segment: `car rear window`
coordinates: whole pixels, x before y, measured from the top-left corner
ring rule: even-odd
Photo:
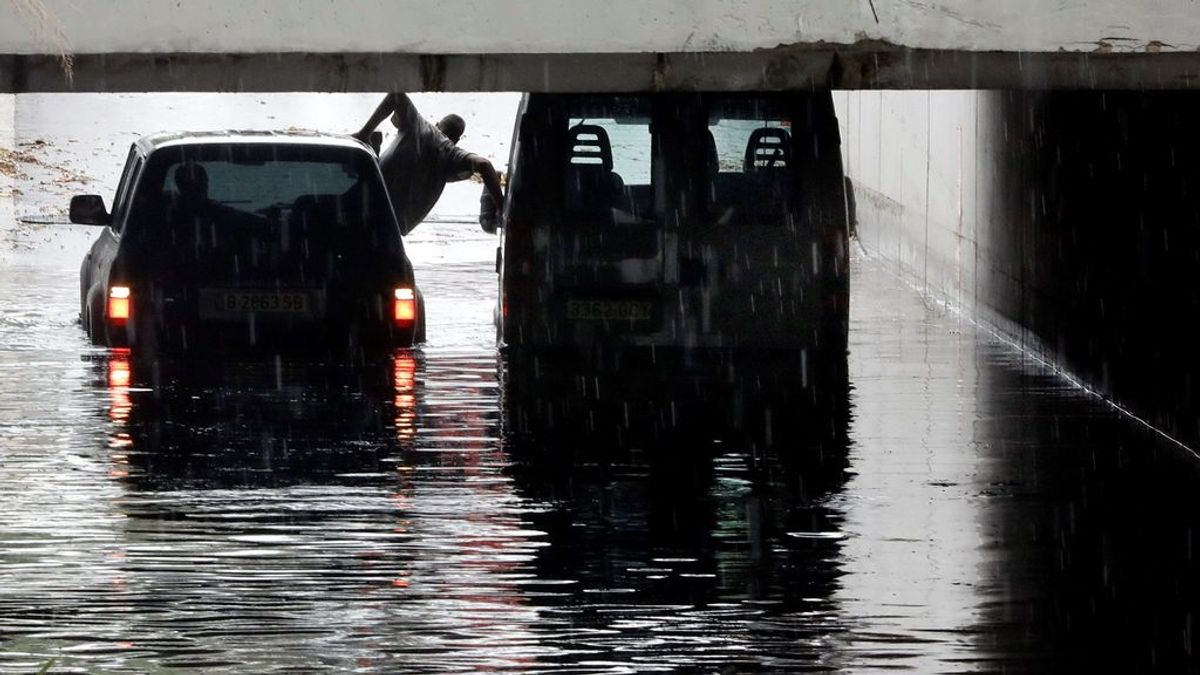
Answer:
[[[375,162],[368,154],[350,148],[258,143],[191,145],[165,148],[154,152],[138,189],[138,204],[143,227],[187,227],[204,220],[223,228],[250,228],[282,223],[298,224],[310,228],[335,228],[396,227]]]

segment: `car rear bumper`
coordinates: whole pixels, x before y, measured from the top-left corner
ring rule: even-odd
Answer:
[[[398,347],[412,347],[416,340],[416,327],[377,322],[277,321],[264,320],[239,321],[136,322],[126,329],[110,330],[110,345],[127,346],[136,354],[141,356],[170,355],[269,354],[355,356],[365,352],[385,351]]]

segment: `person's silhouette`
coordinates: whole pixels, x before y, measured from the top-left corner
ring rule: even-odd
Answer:
[[[198,213],[204,210],[208,203],[208,176],[203,166],[190,161],[178,166],[173,173],[173,179],[178,192],[177,205],[180,210],[194,214]]]

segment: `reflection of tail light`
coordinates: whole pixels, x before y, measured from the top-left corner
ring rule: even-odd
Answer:
[[[109,293],[107,309],[107,316],[110,322],[123,322],[129,319],[130,315],[131,292],[129,287],[125,286],[112,286]]]
[[[131,380],[130,353],[128,349],[122,348],[113,350],[109,355],[107,385],[110,400],[109,417],[116,425],[109,440],[109,446],[114,449],[124,449],[133,444],[125,425],[129,418],[132,406],[129,391]],[[124,463],[125,455],[113,455],[114,462]]]
[[[394,386],[395,394],[394,405],[395,423],[397,438],[402,441],[412,439],[415,434],[416,414],[415,378],[416,362],[413,356],[408,353],[398,353],[394,359]]]
[[[404,287],[394,289],[394,305],[393,318],[399,324],[405,325],[412,324],[416,319],[417,310],[415,293],[413,289]]]
[[[126,388],[130,385],[131,375],[129,356],[129,350],[126,348],[119,348],[112,351],[110,357],[108,367],[108,384],[110,391],[121,388]]]

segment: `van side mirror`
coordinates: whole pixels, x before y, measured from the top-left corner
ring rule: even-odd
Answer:
[[[72,197],[69,210],[69,218],[71,223],[94,225],[107,225],[111,223],[111,216],[106,209],[103,198],[98,195],[77,195]]]

